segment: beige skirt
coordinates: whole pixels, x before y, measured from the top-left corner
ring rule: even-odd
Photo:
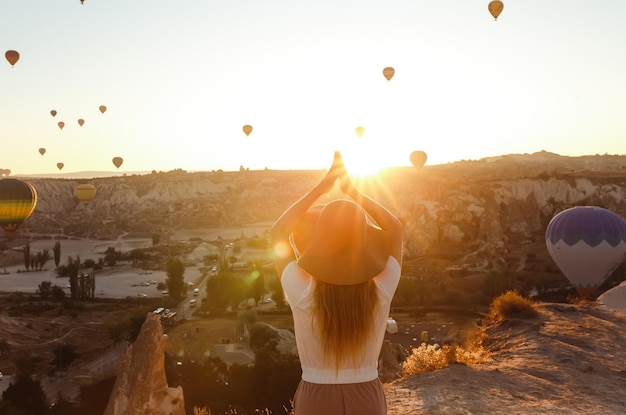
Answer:
[[[294,415],[387,415],[386,401],[382,384],[378,378],[368,382],[349,384],[319,384],[311,383],[301,380],[294,396]]]

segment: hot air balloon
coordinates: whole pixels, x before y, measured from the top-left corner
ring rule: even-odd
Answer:
[[[120,157],[114,157],[112,160],[113,164],[119,169],[119,168],[122,164],[123,163],[123,159]]]
[[[362,138],[365,133],[365,128],[360,126],[355,129],[355,131],[356,135],[360,138]]]
[[[253,129],[254,128],[250,125],[244,125],[243,128],[243,130],[247,137],[248,136],[249,136]]]
[[[82,127],[84,123],[84,120],[82,119],[78,119],[78,124]]]
[[[547,249],[555,263],[582,297],[586,297],[594,295],[599,287],[624,260],[626,253],[626,222],[617,214],[609,210],[595,206],[577,206],[563,211],[555,215],[548,224],[545,235]]]
[[[64,125],[65,125],[64,122],[62,122],[62,121],[58,123],[59,128],[62,129],[63,129]]]
[[[389,82],[395,73],[395,69],[392,67],[385,67],[383,70],[383,75]]]
[[[38,150],[41,155],[43,156],[45,154],[46,150],[45,148],[39,148],[39,150]]]
[[[5,231],[8,237],[11,238],[16,230],[31,214],[35,208],[37,200],[37,193],[34,187],[30,184],[20,180],[11,178],[12,179],[4,179],[0,180],[0,225]]]
[[[60,162],[58,163],[56,164],[58,165],[56,165],[59,170],[62,170],[64,166],[64,163]]]
[[[55,117],[57,115],[57,111],[55,110],[51,110],[50,112],[53,117]]]
[[[82,204],[86,205],[95,198],[97,191],[95,186],[91,184],[78,184],[74,190],[74,194],[77,198]]]
[[[410,155],[410,160],[413,165],[416,169],[421,169],[425,163],[427,159],[427,154],[423,151],[413,151]]]
[[[503,10],[503,5],[502,1],[498,0],[492,0],[488,5],[488,9],[491,14],[494,18],[496,21],[499,16]]]
[[[99,106],[99,109],[102,114],[104,114],[107,109],[107,107],[103,105]]]
[[[18,52],[14,50],[9,50],[5,52],[5,57],[7,60],[11,65],[12,67],[19,60],[20,56]]]

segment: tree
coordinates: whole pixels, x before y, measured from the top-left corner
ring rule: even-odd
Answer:
[[[46,415],[50,413],[48,400],[41,384],[39,380],[31,378],[30,376],[20,376],[15,382],[10,384],[2,394],[3,402],[9,403],[10,406],[18,410],[15,414],[31,414]]]
[[[265,278],[264,274],[259,271],[255,266],[250,275],[252,281],[250,289],[250,295],[255,301],[255,305],[258,305],[258,302],[261,301],[266,290],[265,287]]]
[[[46,262],[50,259],[50,255],[48,250],[44,249],[43,251],[37,253],[36,258],[36,260],[37,268],[41,270],[44,266]]]
[[[215,275],[208,279],[205,287],[206,297],[204,304],[208,304],[209,311],[214,312],[223,312],[226,308],[228,304],[228,300],[225,294],[225,285],[224,283],[227,277],[220,275]]]
[[[64,292],[63,288],[55,284],[51,288],[51,297],[52,301],[59,302],[63,300],[66,296],[65,292]]]
[[[254,367],[251,374],[251,384],[256,385],[255,389],[251,391],[254,394],[257,408],[267,408],[274,414],[278,414],[286,408],[290,407],[290,401],[294,395],[301,377],[301,369],[300,362],[297,356],[290,354],[281,354],[273,351],[267,350],[260,350],[255,353],[256,358]]]
[[[113,266],[115,265],[118,258],[118,254],[115,249],[114,247],[110,247],[105,251],[105,255],[104,260],[106,264],[106,265]]]
[[[10,345],[6,339],[0,339],[0,357],[3,356],[4,353],[10,349]]]
[[[238,308],[239,304],[247,299],[248,289],[245,281],[241,278],[236,278],[232,276],[222,274],[213,276],[207,281],[206,288],[206,302],[209,306],[210,311],[215,312],[224,312],[229,306],[234,310]]]
[[[170,257],[167,261],[166,266],[166,284],[169,294],[172,298],[179,299],[185,292],[184,274],[185,270],[185,266],[179,258],[174,257]]]
[[[37,291],[43,301],[47,300],[50,297],[51,293],[52,283],[49,281],[42,281],[39,285]]]
[[[65,371],[77,357],[77,355],[73,346],[64,344],[59,346],[53,350],[53,359],[51,363],[53,367],[57,370],[61,371]]]
[[[68,256],[68,263],[66,267],[66,270],[69,277],[70,285],[71,299],[77,299],[78,297],[79,289],[78,272],[80,264],[80,258],[77,254],[76,259]]]
[[[53,249],[54,260],[55,264],[55,268],[58,268],[60,263],[61,253],[61,245],[59,241],[56,241],[54,246]]]
[[[23,246],[24,263],[26,270],[29,270],[31,264],[30,245],[28,241],[24,247]]]

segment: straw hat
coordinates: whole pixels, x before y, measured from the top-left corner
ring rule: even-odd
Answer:
[[[298,248],[302,247],[302,254],[298,261],[298,265],[316,279],[327,283],[339,285],[350,285],[362,283],[374,277],[384,270],[390,252],[387,234],[379,228],[370,223],[364,210],[351,200],[343,199],[338,199],[320,207],[314,206],[305,218],[294,232],[293,237],[294,242]]]
[[[299,258],[306,248],[313,235],[318,218],[321,211],[325,206],[325,204],[318,204],[310,207],[301,219],[296,227],[292,232],[292,244],[296,251]]]

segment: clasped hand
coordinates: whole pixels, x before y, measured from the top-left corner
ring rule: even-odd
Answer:
[[[335,151],[333,162],[329,170],[320,185],[325,193],[329,193],[332,189],[336,180],[339,179],[341,191],[345,194],[349,196],[353,194],[355,189],[345,166],[341,155],[339,151]]]

